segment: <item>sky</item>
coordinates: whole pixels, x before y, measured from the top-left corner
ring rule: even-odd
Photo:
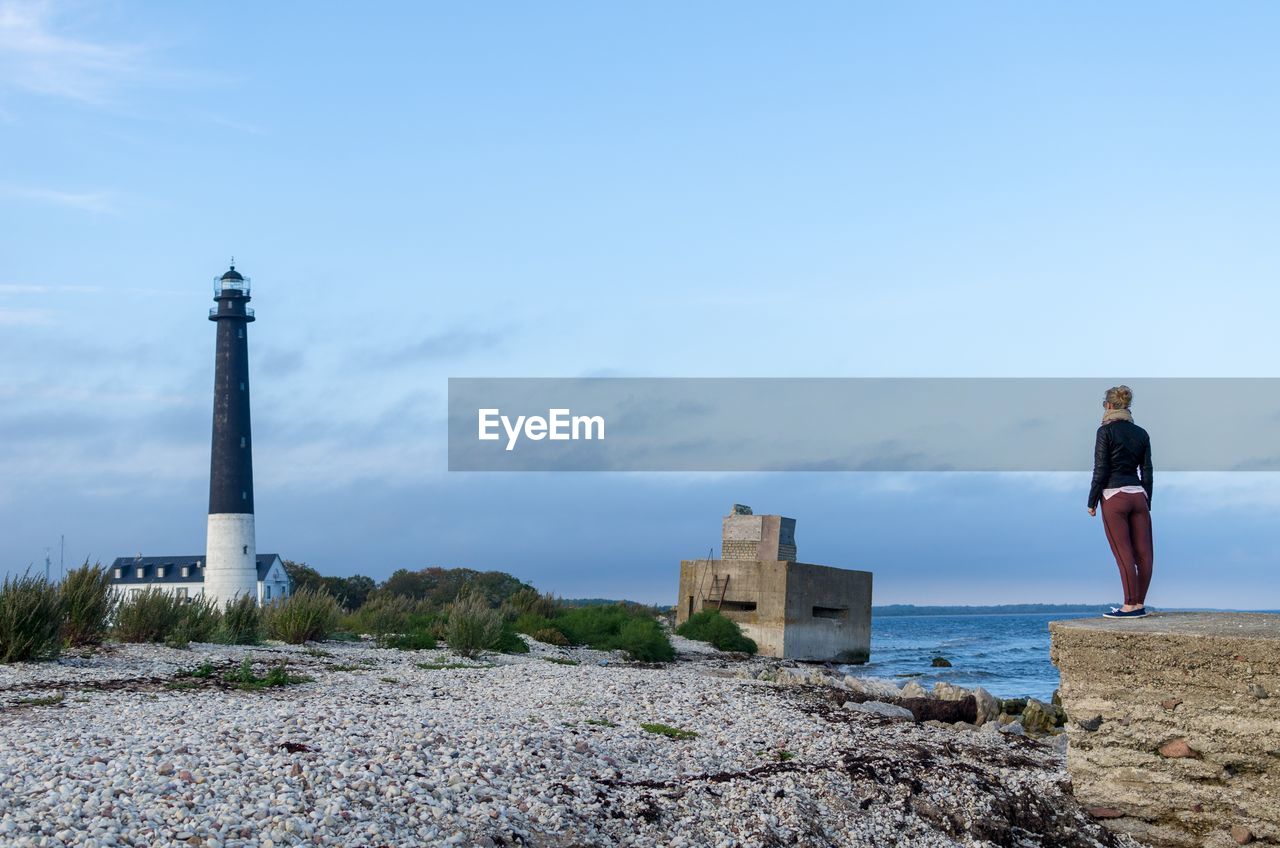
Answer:
[[[1119,602],[1119,582],[1099,521],[1084,513],[1089,455],[1067,474],[465,474],[446,471],[446,390],[448,377],[1090,377],[1104,387],[1145,377],[1275,377],[1280,166],[1280,60],[1273,47],[1280,11],[1273,4],[767,3],[251,3],[0,2],[0,571],[17,574],[66,543],[66,562],[202,551],[207,504],[213,363],[212,282],[231,260],[252,279],[257,321],[250,328],[258,547],[339,575],[435,565],[499,569],[560,594],[673,602],[679,559],[706,556],[732,503],[795,517],[800,559],[874,571],[877,603]],[[1266,472],[1159,476],[1153,506],[1157,554],[1151,606],[1280,607],[1280,477]],[[995,418],[1018,398],[992,397]],[[1227,417],[1233,399],[1205,397]]]

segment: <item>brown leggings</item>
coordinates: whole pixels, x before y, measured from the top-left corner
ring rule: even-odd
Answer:
[[[1148,502],[1145,494],[1119,492],[1102,501],[1102,517],[1106,535],[1120,571],[1126,605],[1143,605],[1152,576],[1153,558],[1152,526]]]

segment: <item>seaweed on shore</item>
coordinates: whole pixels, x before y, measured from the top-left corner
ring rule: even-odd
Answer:
[[[859,745],[835,749],[821,761],[782,759],[749,769],[716,771],[663,779],[596,778],[595,800],[614,817],[637,817],[650,822],[660,821],[678,799],[692,792],[717,797],[716,786],[733,782],[756,783],[778,800],[784,791],[777,778],[818,780],[822,785],[845,796],[847,808],[854,817],[876,805],[901,810],[897,825],[906,843],[928,832],[1010,848],[1035,845],[1068,848],[1113,848],[1124,843],[1092,819],[1073,801],[1068,780],[1053,781],[1046,793],[1011,784],[1001,776],[1008,769],[1044,775],[1055,768],[1047,758],[1032,756],[1040,746],[1028,740],[1001,737],[1001,746],[924,736],[913,738],[918,726],[843,710],[839,691],[821,692],[805,687],[771,691],[795,701],[800,710],[832,723],[856,725],[875,734],[877,724],[891,735],[882,746]],[[807,835],[814,844],[827,844],[829,837],[817,831]],[[638,795],[611,797],[613,790],[638,790]],[[560,790],[573,795],[573,789],[563,785]]]

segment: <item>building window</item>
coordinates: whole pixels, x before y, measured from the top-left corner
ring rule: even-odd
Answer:
[[[737,601],[723,600],[720,605],[719,609],[724,612],[753,612],[757,610],[757,603],[753,601]]]
[[[165,577],[165,566],[158,566],[157,569],[156,575],[158,579]]]
[[[136,567],[136,578],[141,579],[145,576],[145,567]]]
[[[184,603],[189,602],[189,594],[187,588],[179,588],[175,589],[175,597]]]
[[[248,551],[247,549],[247,545],[243,545],[242,548],[242,554],[247,555]]]
[[[242,492],[242,501],[247,500],[247,492],[243,491]]]
[[[244,391],[245,387],[245,385],[243,381],[242,380],[239,384],[240,391]]]
[[[242,436],[240,439],[240,447],[242,448],[246,447],[246,438]]]
[[[270,601],[271,597],[271,585],[266,585],[265,588],[265,599]]]
[[[181,571],[181,575],[184,579],[190,576],[190,566],[182,566]]]
[[[812,614],[814,618],[821,618],[838,620],[847,618],[848,614],[848,607],[842,607],[836,608],[830,607],[814,606],[812,609]]]
[[[114,568],[114,576],[117,580],[122,578],[122,568]]]
[[[244,333],[243,328],[242,328],[238,330],[238,338],[244,338]]]

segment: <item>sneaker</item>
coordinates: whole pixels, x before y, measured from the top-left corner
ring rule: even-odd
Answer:
[[[1104,617],[1111,618],[1133,618],[1144,617],[1148,614],[1145,608],[1140,608],[1132,611],[1125,611],[1117,609],[1110,612],[1104,613]]]

